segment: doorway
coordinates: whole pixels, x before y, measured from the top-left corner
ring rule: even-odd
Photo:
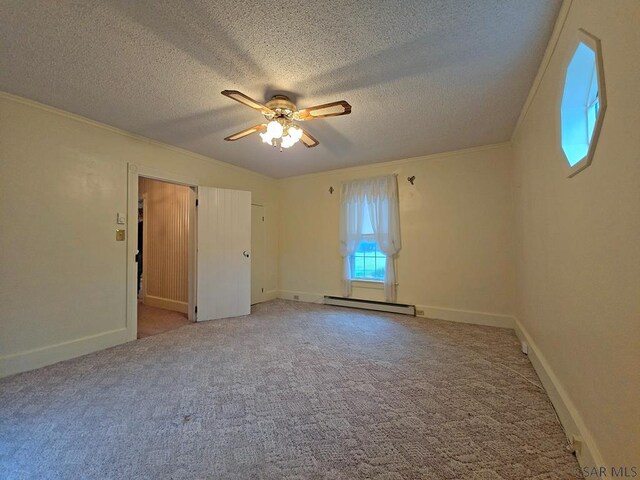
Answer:
[[[190,322],[203,321],[250,315],[251,291],[251,192],[203,186],[187,175],[162,171],[152,167],[130,163],[128,167],[127,220],[127,303],[126,326],[129,338],[134,341],[138,335],[138,308],[140,303],[138,296],[138,206],[142,207],[142,254],[139,261],[143,262],[140,292],[153,302],[154,293],[151,289],[151,274],[147,267],[145,276],[145,260],[153,257],[148,241],[154,233],[147,231],[150,222],[145,222],[145,218],[150,219],[151,199],[140,187],[140,178],[171,185],[185,187],[189,194],[189,213],[187,249],[188,257],[187,280],[188,284],[187,317]],[[184,304],[173,310],[162,303],[150,306],[169,312],[184,314]],[[145,234],[147,238],[145,251]]]
[[[190,247],[195,221],[192,205],[195,197],[194,189],[188,186],[140,176],[138,180],[138,192],[137,293],[137,338],[142,338],[172,330],[191,323],[189,316],[190,288],[190,270],[194,268],[189,259],[193,254]]]

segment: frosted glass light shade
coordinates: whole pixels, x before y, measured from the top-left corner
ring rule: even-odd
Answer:
[[[279,122],[275,121],[272,121],[268,123],[267,128],[267,134],[273,138],[281,138],[283,133],[283,127]]]
[[[283,136],[281,139],[281,147],[284,148],[289,148],[295,144],[297,140],[290,136],[290,133],[289,135]]]
[[[261,133],[259,134],[263,142],[263,143],[267,144],[272,145],[273,137],[267,132],[263,133]]]
[[[289,136],[290,136],[294,139],[294,143],[300,140],[302,136],[302,129],[295,127],[292,126],[289,130]]]

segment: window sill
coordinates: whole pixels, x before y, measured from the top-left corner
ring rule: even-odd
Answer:
[[[380,289],[384,289],[384,281],[370,280],[358,279],[356,280],[351,280],[352,287],[361,288]]]

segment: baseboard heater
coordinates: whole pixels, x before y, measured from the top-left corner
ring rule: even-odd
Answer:
[[[332,296],[324,296],[324,304],[329,305],[354,308],[386,312],[403,314],[415,316],[416,312],[415,305],[411,305],[376,301],[349,298]]]

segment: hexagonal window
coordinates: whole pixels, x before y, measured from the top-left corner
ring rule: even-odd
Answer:
[[[603,120],[606,107],[606,100],[600,44],[599,40],[580,29],[576,46],[566,70],[565,81],[561,106],[561,145],[568,164],[568,176],[572,176],[587,167],[591,162]]]

